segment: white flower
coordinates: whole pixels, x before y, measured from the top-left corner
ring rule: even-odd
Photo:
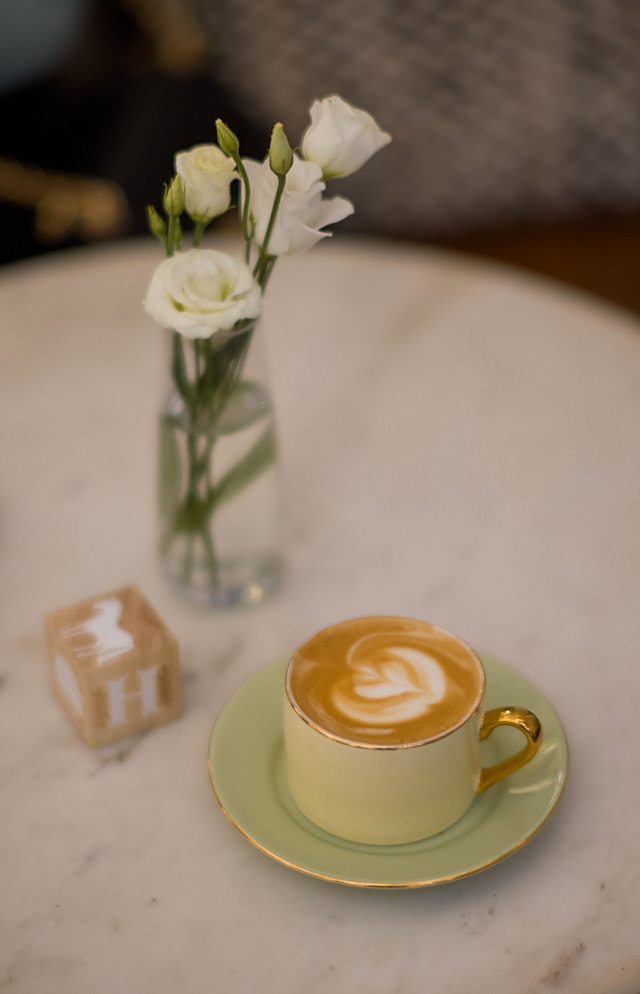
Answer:
[[[186,209],[190,216],[198,220],[208,220],[225,212],[230,207],[230,184],[237,176],[233,160],[222,152],[216,145],[198,145],[189,150],[178,153],[175,158],[176,173],[182,178],[185,190]]]
[[[161,325],[177,331],[188,339],[208,338],[217,331],[231,329],[238,320],[257,318],[261,309],[261,290],[244,261],[219,251],[206,249],[192,249],[184,253],[177,253],[163,261],[156,269],[152,277],[144,304],[146,312]]]
[[[267,248],[268,254],[276,256],[297,254],[308,250],[320,240],[331,233],[318,230],[328,225],[339,221],[353,213],[353,205],[342,197],[322,198],[325,187],[320,166],[294,156],[293,165],[286,175],[286,183]],[[242,160],[250,182],[250,210],[255,222],[255,237],[258,244],[262,245],[266,232],[276,192],[278,179],[271,169],[268,158],[261,163],[248,159]]]
[[[348,175],[356,171],[378,150],[391,141],[391,136],[383,131],[372,116],[365,111],[354,107],[336,95],[314,101],[309,110],[311,123],[303,134],[301,147],[304,158],[321,166],[324,178],[335,178]]]

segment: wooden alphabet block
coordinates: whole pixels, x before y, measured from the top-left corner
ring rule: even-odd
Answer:
[[[48,676],[53,694],[88,745],[98,747],[175,719],[181,715],[180,679],[177,641],[138,589],[130,586],[53,611],[45,616]]]

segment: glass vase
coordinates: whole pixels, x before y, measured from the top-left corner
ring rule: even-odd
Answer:
[[[160,412],[158,466],[159,551],[163,570],[172,583],[191,601],[205,606],[228,607],[260,603],[279,586],[282,574],[282,492],[274,414],[263,337],[259,325],[255,321],[229,333],[217,333],[208,339],[191,340],[172,334],[172,387]]]

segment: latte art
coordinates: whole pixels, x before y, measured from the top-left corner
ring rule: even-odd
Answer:
[[[484,679],[479,661],[471,649],[458,639],[427,623],[392,617],[371,617],[341,623],[319,633],[298,649],[292,658],[287,677],[287,695],[298,711],[318,728],[345,740],[384,746],[424,741],[445,734],[467,718],[478,705],[483,691]]]
[[[333,696],[335,708],[354,724],[394,727],[399,724],[416,718],[427,713],[430,707],[442,700],[446,692],[446,676],[439,662],[424,650],[407,646],[392,646],[387,649],[367,652],[368,637],[358,641],[346,659],[347,675],[335,685]]]

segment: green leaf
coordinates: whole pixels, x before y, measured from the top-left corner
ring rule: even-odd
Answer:
[[[210,511],[208,502],[201,499],[194,495],[186,497],[176,516],[175,523],[176,530],[181,531],[186,533],[203,534],[205,529]]]
[[[269,426],[243,458],[222,477],[213,491],[209,499],[209,509],[213,510],[234,497],[262,474],[275,461],[277,453],[277,446],[275,432],[273,426]]]

